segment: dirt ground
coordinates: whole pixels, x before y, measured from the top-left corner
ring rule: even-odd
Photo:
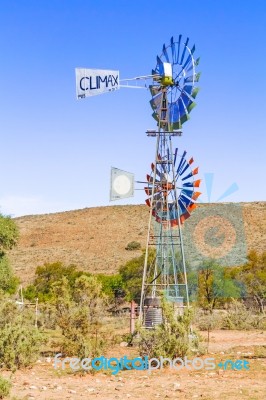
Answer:
[[[105,400],[122,399],[181,399],[266,399],[266,332],[256,331],[217,331],[210,332],[209,353],[202,358],[211,357],[215,358],[216,364],[227,359],[235,360],[242,359],[248,360],[250,369],[235,370],[219,368],[209,371],[205,369],[189,371],[185,368],[178,370],[167,368],[150,372],[133,370],[129,371],[121,371],[116,375],[101,372],[83,375],[71,373],[69,368],[64,371],[60,369],[55,370],[53,366],[53,359],[48,358],[38,361],[32,369],[17,371],[12,378],[13,387],[11,395],[14,400],[26,400],[99,399]],[[109,356],[120,357],[127,355],[131,359],[138,355],[135,348],[117,346]],[[207,339],[207,332],[201,332],[202,337]],[[5,371],[3,375],[8,377],[11,372]]]

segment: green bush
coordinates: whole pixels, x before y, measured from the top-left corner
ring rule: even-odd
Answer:
[[[145,255],[145,251],[143,251],[141,256],[136,257],[129,261],[123,266],[119,267],[119,273],[122,279],[124,289],[125,289],[128,301],[132,300],[139,301],[141,293],[142,279],[144,265]],[[148,257],[148,265],[154,262],[155,254],[155,249],[150,249]]]
[[[0,289],[11,294],[15,293],[18,285],[19,283],[19,279],[14,275],[8,259],[6,255],[0,255]]]
[[[74,265],[65,266],[62,262],[57,262],[53,263],[46,263],[43,265],[36,268],[35,274],[35,278],[33,284],[28,286],[24,293],[25,298],[32,301],[38,296],[39,302],[51,301],[53,296],[53,290],[52,288],[54,283],[60,281],[64,277],[68,280],[71,290],[73,287],[76,279],[82,275],[86,275],[88,276],[91,274],[81,271],[77,271],[77,267]]]
[[[150,330],[142,328],[137,329],[138,337],[137,341],[139,346],[140,355],[143,356],[147,355],[150,358],[158,358],[161,356],[173,359],[177,357],[183,357],[188,353],[190,349],[195,348],[197,345],[198,338],[195,334],[192,342],[190,339],[190,327],[192,319],[192,310],[185,310],[184,315],[180,316],[176,315],[172,304],[162,299],[163,322],[164,323]]]
[[[139,250],[141,248],[141,244],[139,242],[133,241],[131,242],[129,242],[125,248],[127,250],[131,251],[135,250]]]
[[[76,281],[72,292],[68,281],[65,277],[53,285],[56,313],[58,326],[62,329],[63,340],[60,351],[69,356],[76,356],[81,358],[98,356],[103,350],[106,344],[106,339],[102,327],[102,322],[107,306],[107,298],[102,292],[102,287],[96,277],[89,277],[84,275],[79,277]]]
[[[221,329],[223,328],[226,311],[222,310],[214,310],[211,312],[207,312],[200,309],[198,309],[195,314],[194,322],[199,330],[204,331],[210,331],[216,329]]]
[[[34,325],[34,314],[31,310],[19,309],[17,305],[7,297],[2,297],[0,304],[0,365],[5,368],[14,370],[32,365],[38,359],[41,344],[45,342],[43,335],[38,330]]]
[[[4,251],[12,248],[16,245],[18,240],[19,234],[17,226],[13,220],[8,216],[3,216],[0,212],[0,255],[4,253]]]
[[[2,399],[10,394],[11,386],[12,386],[10,381],[6,379],[1,376],[0,377],[0,399]]]
[[[266,321],[265,316],[261,316],[261,314],[256,314],[247,309],[243,303],[234,300],[230,306],[226,315],[224,319],[222,329],[242,330],[265,329],[266,325]]]

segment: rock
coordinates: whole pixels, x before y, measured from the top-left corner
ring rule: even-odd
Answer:
[[[41,389],[43,391],[47,390],[48,388],[46,386],[42,386]]]
[[[58,385],[55,385],[55,389],[58,390],[62,390],[62,386]]]
[[[46,360],[47,363],[51,363],[51,357],[47,357]]]
[[[89,388],[87,388],[87,392],[91,392],[89,393],[95,392],[95,388],[91,387]]]
[[[74,390],[70,389],[68,392],[72,394],[76,394],[77,392]]]
[[[32,390],[37,390],[38,388],[36,386],[32,385],[28,388]]]
[[[174,383],[174,389],[175,391],[180,390],[180,388],[181,384],[179,383]]]
[[[128,343],[126,342],[121,342],[120,345],[120,347],[127,347],[128,345]]]

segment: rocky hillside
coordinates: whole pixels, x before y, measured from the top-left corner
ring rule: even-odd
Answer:
[[[33,278],[36,267],[46,262],[62,261],[66,264],[75,264],[81,269],[93,272],[104,272],[110,274],[118,270],[119,266],[135,256],[141,254],[141,250],[130,251],[125,249],[130,241],[140,242],[142,248],[145,247],[149,213],[148,207],[144,205],[129,205],[127,206],[113,206],[94,208],[51,214],[21,217],[15,219],[20,229],[20,240],[17,248],[12,250],[9,255],[14,269],[24,283],[29,282]],[[198,208],[186,222],[183,231],[186,256],[190,263],[197,265],[204,257],[213,257],[226,265],[238,264],[244,261],[248,251],[254,249],[261,251],[266,250],[266,202],[255,202],[253,203],[231,203],[201,204]]]

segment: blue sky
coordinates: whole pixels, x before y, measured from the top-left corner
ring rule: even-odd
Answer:
[[[155,122],[151,116],[149,91],[124,89],[112,93],[77,101],[75,97],[75,67],[81,67],[119,70],[121,79],[150,73],[156,62],[156,55],[161,53],[163,43],[168,43],[171,36],[177,38],[180,33],[190,38],[190,44],[196,44],[196,55],[201,57],[199,69],[202,73],[199,85],[201,90],[197,98],[197,106],[191,114],[191,119],[183,125],[183,138],[176,138],[175,145],[192,155],[199,166],[201,179],[206,172],[215,174],[211,200],[215,201],[234,181],[240,188],[225,201],[254,201],[265,200],[266,96],[266,0],[191,0],[187,2],[176,0],[131,1],[121,0],[104,1],[76,0],[0,0],[0,128],[1,160],[0,212],[14,216],[43,213],[114,204],[142,204],[146,198],[144,192],[136,191],[135,197],[124,201],[109,203],[110,167],[114,166],[134,173],[136,178],[142,181],[150,170],[150,163],[154,159],[155,141],[145,135],[146,129],[155,129]],[[204,184],[202,200],[207,200]]]

